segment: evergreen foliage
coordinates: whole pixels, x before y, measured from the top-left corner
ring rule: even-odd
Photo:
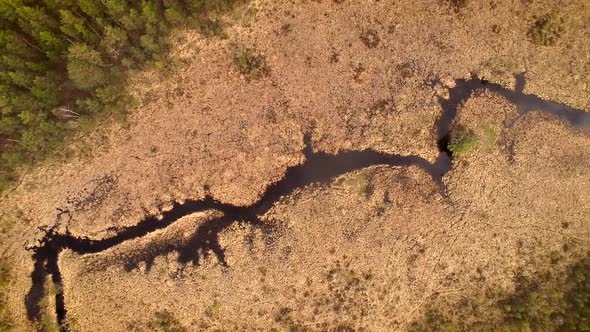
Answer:
[[[38,160],[59,148],[70,130],[91,117],[110,112],[122,112],[125,104],[124,88],[126,72],[150,62],[163,65],[168,47],[167,35],[174,27],[189,26],[201,29],[204,22],[209,22],[209,12],[230,9],[237,0],[162,0],[158,1],[110,0],[1,0],[0,5],[0,189],[16,177],[15,169],[20,165]]]

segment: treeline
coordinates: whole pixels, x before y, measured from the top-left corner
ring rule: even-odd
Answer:
[[[0,0],[0,188],[15,177],[15,169],[20,165],[34,161],[61,147],[64,138],[71,129],[99,114],[124,112],[126,100],[124,93],[125,73],[130,69],[139,67],[149,62],[163,65],[166,61],[169,32],[172,28],[185,25],[201,28],[207,33],[216,33],[219,29],[218,22],[209,18],[211,13],[229,9],[237,0]]]

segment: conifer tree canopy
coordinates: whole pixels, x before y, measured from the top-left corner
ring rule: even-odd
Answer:
[[[15,168],[21,163],[40,159],[48,153],[60,148],[63,139],[80,120],[102,114],[125,111],[125,72],[131,68],[138,68],[148,62],[165,62],[168,45],[167,35],[175,26],[198,26],[198,19],[212,10],[229,8],[233,0],[171,0],[155,1],[107,0],[1,0],[0,8],[0,191],[6,181],[15,177]]]

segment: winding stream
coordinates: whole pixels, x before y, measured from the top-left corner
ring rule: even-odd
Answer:
[[[24,298],[29,320],[38,321],[42,318],[40,302],[45,291],[44,282],[49,275],[54,283],[61,283],[61,275],[58,262],[58,254],[65,249],[70,249],[79,254],[97,253],[120,244],[125,241],[141,237],[170,225],[182,217],[199,211],[214,210],[222,212],[223,216],[206,221],[200,225],[187,243],[156,248],[143,256],[125,262],[126,269],[133,269],[141,262],[146,262],[149,269],[156,257],[174,251],[179,252],[179,262],[199,264],[200,258],[205,257],[212,251],[221,265],[227,266],[223,250],[219,243],[218,235],[225,229],[235,223],[246,223],[260,227],[268,227],[259,218],[284,196],[313,183],[325,183],[340,175],[375,165],[404,166],[417,166],[427,172],[444,192],[443,176],[452,168],[451,154],[447,147],[452,124],[462,103],[469,99],[475,90],[483,88],[497,92],[518,107],[520,116],[532,111],[542,111],[555,115],[576,128],[590,128],[590,113],[555,102],[543,100],[536,96],[524,94],[524,74],[517,76],[517,91],[509,90],[499,85],[480,80],[475,76],[468,80],[461,79],[456,81],[456,86],[450,90],[449,99],[439,99],[443,110],[442,117],[434,124],[440,155],[433,164],[418,156],[405,156],[384,153],[372,150],[354,151],[345,151],[335,155],[313,151],[310,134],[305,136],[305,162],[300,165],[288,168],[282,180],[269,186],[258,202],[250,206],[242,207],[220,202],[209,196],[201,200],[189,200],[182,204],[175,203],[170,211],[162,212],[162,219],[151,216],[109,238],[98,240],[57,233],[57,226],[41,229],[46,233],[38,245],[28,250],[33,251],[34,269],[31,275],[32,287]],[[58,293],[55,300],[57,320],[63,332],[69,330],[66,324],[66,310],[63,293]]]

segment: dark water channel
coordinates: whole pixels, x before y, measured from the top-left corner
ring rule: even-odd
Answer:
[[[523,93],[524,83],[524,74],[518,77],[517,91],[508,90],[499,85],[483,81],[474,76],[468,80],[457,80],[455,87],[451,89],[449,99],[440,101],[443,111],[441,118],[434,124],[433,130],[438,138],[439,156],[434,164],[418,156],[405,156],[384,153],[372,150],[354,151],[344,151],[336,155],[332,155],[313,151],[310,136],[306,134],[305,163],[289,168],[282,179],[268,187],[264,194],[257,203],[245,207],[222,203],[209,196],[201,200],[187,201],[183,204],[175,203],[170,211],[162,212],[161,219],[151,216],[109,238],[98,240],[57,233],[57,227],[44,228],[45,235],[37,246],[29,249],[33,252],[34,270],[31,275],[33,285],[26,296],[25,301],[29,320],[39,321],[42,315],[40,303],[44,293],[44,280],[49,275],[54,283],[62,283],[58,263],[58,256],[61,251],[67,248],[79,254],[97,253],[129,240],[141,237],[170,225],[182,217],[196,212],[215,209],[222,212],[224,216],[207,221],[200,225],[188,241],[180,245],[170,245],[152,250],[140,257],[133,258],[123,263],[127,269],[133,269],[141,262],[146,262],[149,269],[156,257],[174,251],[179,252],[179,263],[191,262],[198,266],[200,259],[212,252],[217,258],[222,266],[227,266],[223,250],[219,243],[218,236],[220,232],[235,223],[247,223],[262,228],[267,227],[259,218],[284,196],[313,183],[326,183],[343,174],[375,165],[404,166],[417,166],[425,171],[443,188],[442,178],[452,167],[451,155],[448,146],[451,128],[460,106],[466,100],[479,88],[494,90],[516,105],[521,115],[533,111],[540,111],[550,113],[577,128],[590,128],[590,113]],[[56,315],[62,331],[69,331],[65,321],[67,312],[64,302],[63,294],[56,294]]]

